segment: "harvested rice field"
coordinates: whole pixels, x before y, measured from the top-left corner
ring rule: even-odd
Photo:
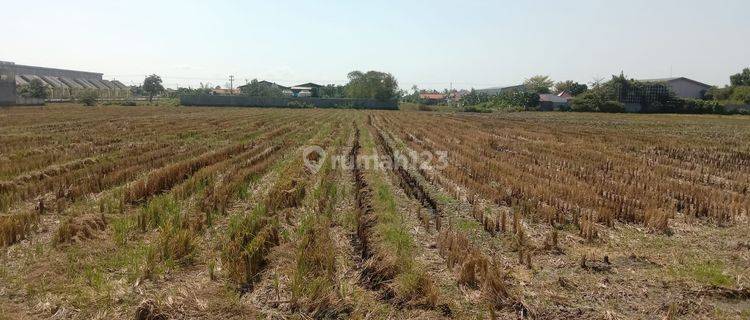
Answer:
[[[470,114],[357,110],[154,107],[86,107],[56,106],[0,109],[0,319],[711,319],[750,319],[750,116],[642,115],[522,112],[502,114]]]

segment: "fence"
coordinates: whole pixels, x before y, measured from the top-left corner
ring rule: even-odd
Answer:
[[[382,102],[374,100],[364,99],[335,99],[313,98],[287,97],[278,98],[262,97],[236,96],[202,95],[196,96],[180,96],[180,104],[185,106],[248,107],[270,107],[274,108],[297,107],[304,105],[310,105],[319,108],[348,108],[371,109],[398,110],[398,102]]]

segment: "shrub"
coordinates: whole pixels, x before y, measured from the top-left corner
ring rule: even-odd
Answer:
[[[48,96],[48,92],[46,87],[42,81],[38,79],[33,79],[26,85],[21,86],[18,93],[23,97],[30,98],[35,98],[46,99]]]
[[[599,106],[599,111],[603,112],[614,113],[621,113],[625,111],[625,107],[624,104],[617,101],[611,101],[611,100],[605,102]]]
[[[180,100],[176,98],[161,98],[156,100],[155,105],[157,106],[176,107],[180,105]]]
[[[78,102],[79,102],[86,106],[94,106],[96,103],[99,96],[98,92],[94,90],[86,90],[81,92],[80,92],[76,98]]]
[[[725,113],[724,107],[716,101],[710,101],[691,99],[685,99],[680,101],[680,104],[678,112],[685,113],[710,114],[710,113],[719,114]]]
[[[128,100],[121,102],[120,106],[135,106],[137,105],[135,101],[131,100]]]
[[[606,98],[596,92],[592,91],[588,91],[571,100],[570,105],[570,110],[577,112],[594,112],[599,111],[599,106],[606,102]]]
[[[737,86],[732,90],[732,94],[730,98],[733,101],[740,102],[738,103],[750,104],[750,86]]]

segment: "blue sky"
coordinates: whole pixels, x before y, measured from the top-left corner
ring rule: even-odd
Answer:
[[[107,79],[118,79],[128,84],[140,82],[146,74],[156,73],[163,77],[167,86],[196,86],[201,82],[224,86],[230,74],[240,83],[256,77],[290,85],[309,81],[321,83],[345,83],[347,72],[354,70],[379,70],[394,73],[403,89],[417,84],[420,88],[477,88],[516,84],[533,75],[548,75],[555,80],[574,80],[587,83],[623,71],[632,78],[684,76],[715,85],[726,85],[729,76],[750,65],[750,25],[748,19],[750,0],[730,0],[713,2],[688,0],[577,1],[222,1],[3,1],[3,16],[10,29],[0,35],[0,60],[25,64],[103,72]]]

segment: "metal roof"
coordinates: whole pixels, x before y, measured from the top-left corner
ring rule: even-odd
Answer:
[[[128,87],[119,81],[117,80],[111,80],[110,82],[115,85],[118,89],[120,89],[125,90],[130,88]]]
[[[63,83],[56,78],[57,77],[47,76],[43,76],[40,78],[42,78],[54,87],[57,88],[68,88],[68,86]]]
[[[671,77],[667,78],[647,79],[642,79],[637,81],[646,82],[670,82],[678,80],[683,80],[697,84],[708,88],[712,87],[712,86],[701,82],[684,77]]]
[[[28,81],[27,81],[20,76],[21,75],[16,75],[15,77],[16,85],[24,85],[28,84]]]
[[[80,79],[76,78],[77,79],[72,79],[81,85],[82,86],[89,89],[98,89],[96,88],[98,87],[84,79]]]
[[[72,79],[65,77],[59,77],[58,79],[63,83],[67,85],[68,87],[73,88],[80,89],[85,87],[83,86]]]

